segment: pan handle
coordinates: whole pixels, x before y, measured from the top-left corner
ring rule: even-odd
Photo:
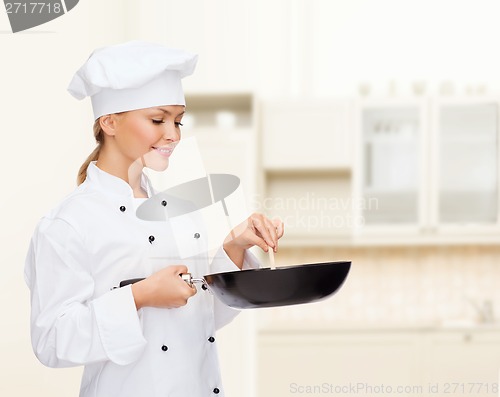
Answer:
[[[193,278],[191,274],[192,273],[182,273],[178,276],[180,276],[182,280],[186,282],[190,287],[193,287],[193,283],[203,283],[202,287],[205,291],[207,288],[205,281],[203,278]],[[121,281],[119,285],[120,288],[125,286],[131,284],[144,280],[144,278],[135,278],[133,279],[129,279]]]
[[[125,286],[131,284],[144,280],[144,278],[135,278],[133,279],[129,279],[121,281],[119,285],[120,288]]]
[[[184,281],[189,285],[192,287],[194,283],[202,283],[202,289],[205,290],[208,288],[208,287],[204,279],[202,278],[193,278],[191,274],[192,273],[184,273],[180,274],[180,276],[182,279]]]

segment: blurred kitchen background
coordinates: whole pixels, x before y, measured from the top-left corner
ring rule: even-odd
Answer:
[[[73,74],[94,48],[133,39],[153,40],[200,54],[196,73],[184,81],[188,107],[182,134],[197,137],[208,171],[232,173],[240,176],[251,209],[283,218],[287,228],[276,257],[277,266],[337,260],[352,260],[352,270],[343,288],[332,299],[310,305],[246,311],[218,335],[226,394],[235,397],[277,397],[295,395],[376,395],[385,394],[497,396],[500,364],[500,243],[499,198],[500,2],[492,0],[182,0],[110,0],[105,2],[83,0],[67,15],[30,31],[11,34],[6,14],[0,13],[3,163],[1,168],[3,220],[0,288],[3,304],[0,376],[0,396],[75,396],[78,392],[81,369],[47,369],[35,360],[29,341],[29,294],[22,277],[24,257],[33,228],[39,218],[74,188],[77,169],[93,148],[91,101],[76,102],[65,90]]]

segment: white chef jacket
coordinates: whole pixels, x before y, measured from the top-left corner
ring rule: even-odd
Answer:
[[[170,264],[184,264],[194,276],[238,269],[221,247],[210,264],[206,250],[200,249],[199,244],[206,245],[206,235],[195,214],[188,216],[185,223],[174,238],[170,222],[142,221],[135,216],[135,200],[130,187],[126,182],[99,169],[93,162],[88,167],[86,180],[39,222],[33,235],[26,259],[25,278],[31,292],[31,335],[34,352],[42,363],[51,367],[85,366],[80,395],[86,397],[169,396],[190,397],[224,395],[221,380],[216,348],[215,331],[233,319],[239,311],[227,307],[212,296],[210,292],[200,289],[183,308],[167,309],[146,307],[137,311],[130,286],[114,289],[123,279],[146,277]],[[194,247],[193,252],[206,252],[181,260],[178,255],[179,243]],[[256,268],[258,264],[254,256],[246,251],[244,268]]]

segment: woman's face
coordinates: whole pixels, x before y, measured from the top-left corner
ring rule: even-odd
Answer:
[[[164,171],[168,166],[169,162],[169,158],[173,151],[181,136],[180,130],[182,117],[184,113],[185,107],[181,105],[169,105],[135,110],[117,114],[117,121],[114,139],[118,150],[132,162],[140,162],[144,166],[152,169],[156,171]]]

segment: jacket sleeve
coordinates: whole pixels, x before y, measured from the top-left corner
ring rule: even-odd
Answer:
[[[232,308],[219,301],[215,296],[214,299],[215,328],[219,329],[231,322],[240,312],[240,310]],[[220,247],[213,259],[211,266],[211,273],[227,272],[240,270],[232,261],[228,256],[222,247]],[[248,250],[246,250],[242,270],[256,269],[260,267],[260,264],[256,257]]]
[[[50,367],[67,367],[108,360],[120,365],[126,365],[138,359],[146,344],[130,286],[109,291],[94,299],[94,282],[88,261],[88,255],[81,238],[72,226],[60,219],[48,219],[44,218],[37,227],[31,241],[25,264],[25,280],[31,292],[31,337],[34,353],[43,364]]]

